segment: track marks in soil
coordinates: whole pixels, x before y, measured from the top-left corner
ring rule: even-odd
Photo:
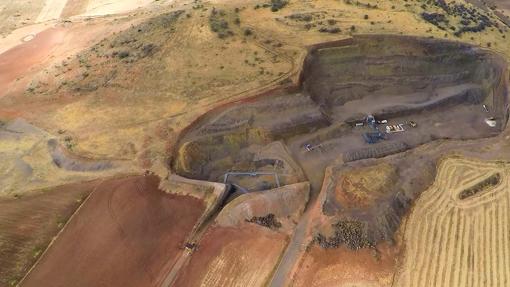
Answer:
[[[394,286],[507,286],[510,281],[510,253],[508,245],[510,241],[508,209],[510,205],[509,179],[510,169],[502,164],[455,158],[449,158],[441,161],[435,183],[418,200],[408,222],[404,237],[406,252]],[[494,174],[499,172],[502,176],[500,184],[484,192],[480,193],[461,201],[457,196],[460,190],[468,188]]]

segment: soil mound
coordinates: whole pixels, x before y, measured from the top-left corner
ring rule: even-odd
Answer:
[[[66,170],[73,171],[81,171],[85,172],[96,171],[100,171],[114,168],[114,164],[110,161],[93,160],[81,158],[75,156],[73,157],[66,152],[58,143],[57,139],[50,139],[48,142],[48,149],[54,163],[58,167]]]
[[[304,182],[285,186],[280,188],[268,190],[263,192],[254,192],[242,195],[236,198],[224,207],[215,220],[220,226],[227,227],[232,227],[237,226],[241,223],[247,221],[258,223],[262,225],[267,221],[267,225],[276,226],[279,224],[272,224],[269,222],[276,222],[284,226],[297,222],[304,210],[309,198],[309,183]],[[270,220],[272,216],[274,220]]]

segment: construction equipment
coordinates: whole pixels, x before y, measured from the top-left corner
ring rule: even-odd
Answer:
[[[185,249],[189,252],[191,252],[195,250],[197,246],[197,244],[195,243],[190,242],[186,242],[184,246]]]
[[[376,127],[376,121],[374,116],[369,114],[370,115],[367,115],[366,121],[369,126],[375,129]]]
[[[380,141],[380,140],[384,140],[386,138],[384,134],[379,131],[376,131],[372,132],[368,132],[363,134],[363,137],[366,143],[367,142],[369,144],[374,144]]]
[[[308,152],[312,151],[316,149],[320,149],[322,146],[322,144],[320,144],[313,146],[310,144],[305,144],[304,146],[306,151]]]

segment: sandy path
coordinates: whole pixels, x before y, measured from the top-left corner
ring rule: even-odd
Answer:
[[[37,18],[36,22],[40,23],[41,22],[45,22],[50,20],[59,19],[61,14],[65,7],[67,3],[67,0],[47,0],[42,10]]]
[[[137,9],[137,8],[146,6],[155,1],[152,0],[89,0],[89,2],[86,11],[83,15],[86,16],[95,16],[113,14],[122,13]]]

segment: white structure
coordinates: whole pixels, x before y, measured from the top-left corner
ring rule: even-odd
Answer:
[[[403,127],[403,124],[398,124],[396,125],[390,125],[386,126],[386,133],[390,133],[403,132],[405,131]]]

